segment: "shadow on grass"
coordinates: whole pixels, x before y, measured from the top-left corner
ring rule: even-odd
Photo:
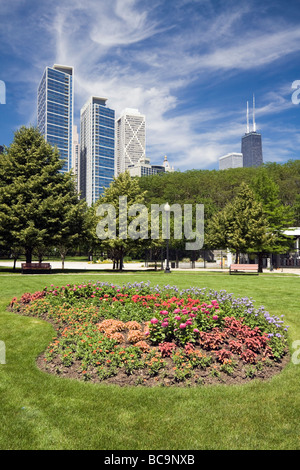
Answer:
[[[70,269],[66,268],[63,269],[59,268],[51,269],[51,272],[37,273],[37,275],[47,275],[68,274],[88,273],[99,274],[109,273],[118,274],[132,274],[148,272],[159,273],[165,272],[162,270],[156,270],[151,268],[147,269],[137,269],[133,270],[129,269],[118,270],[108,269],[73,269],[75,268]],[[6,273],[15,274],[22,274],[22,276],[27,276],[36,275],[36,274],[29,273],[23,274],[21,268],[15,268],[4,266],[0,266],[0,274],[8,274]]]

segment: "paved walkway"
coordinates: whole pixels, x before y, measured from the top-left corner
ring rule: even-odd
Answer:
[[[84,271],[89,270],[98,271],[105,270],[112,270],[113,264],[101,264],[85,262],[69,261],[65,261],[65,270],[79,270]],[[171,271],[178,272],[195,272],[199,271],[208,272],[228,272],[228,268],[222,269],[218,267],[210,268],[200,268],[198,267],[193,269],[179,268],[171,269]],[[143,263],[125,263],[124,267],[124,271],[136,271],[134,270],[142,271],[153,270],[153,267],[149,268],[145,267]],[[300,275],[300,266],[298,269],[290,268],[281,268],[277,270],[269,271],[270,270],[265,268],[264,273],[278,274],[287,273]],[[61,269],[62,267],[61,261],[48,261],[51,263],[52,269]],[[7,267],[13,267],[13,261],[0,260],[0,266]],[[22,262],[17,260],[16,267],[20,268]]]

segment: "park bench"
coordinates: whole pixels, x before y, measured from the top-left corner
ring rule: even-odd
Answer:
[[[51,264],[49,263],[22,263],[21,266],[22,270],[22,274],[43,274],[50,273],[51,271]]]
[[[231,264],[230,266],[229,273],[231,274],[235,274],[249,272],[256,274],[258,274],[258,264]]]

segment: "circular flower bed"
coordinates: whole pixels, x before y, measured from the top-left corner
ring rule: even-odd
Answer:
[[[219,292],[195,288],[180,291],[176,286],[151,287],[149,283],[139,283],[117,286],[107,283],[90,283],[57,287],[51,286],[33,294],[25,293],[20,299],[12,298],[10,309],[23,315],[38,316],[52,322],[57,333],[43,354],[38,359],[39,366],[44,370],[58,375],[98,382],[102,381],[122,385],[188,385],[222,383],[244,383],[254,378],[266,379],[279,372],[288,360],[287,328],[282,318],[271,316],[263,307],[255,308],[253,300],[246,298],[236,298],[224,291]]]

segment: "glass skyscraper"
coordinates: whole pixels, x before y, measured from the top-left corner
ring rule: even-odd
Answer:
[[[39,130],[44,136],[46,141],[58,148],[61,158],[65,162],[62,171],[65,172],[70,171],[72,166],[73,133],[73,82],[74,76],[72,67],[60,65],[55,65],[52,67],[46,67],[42,78],[38,88],[38,106],[37,125]]]
[[[115,160],[115,111],[105,106],[108,99],[92,96],[81,109],[80,128],[80,151],[79,180],[81,197],[86,199],[86,201],[89,206],[98,200],[106,187],[113,181]]]
[[[256,132],[255,111],[255,98],[253,94],[253,129],[250,133],[249,118],[249,106],[247,101],[247,130],[245,134],[242,138],[241,147],[241,152],[243,156],[243,167],[257,167],[263,164],[262,142],[262,138],[260,133]]]

